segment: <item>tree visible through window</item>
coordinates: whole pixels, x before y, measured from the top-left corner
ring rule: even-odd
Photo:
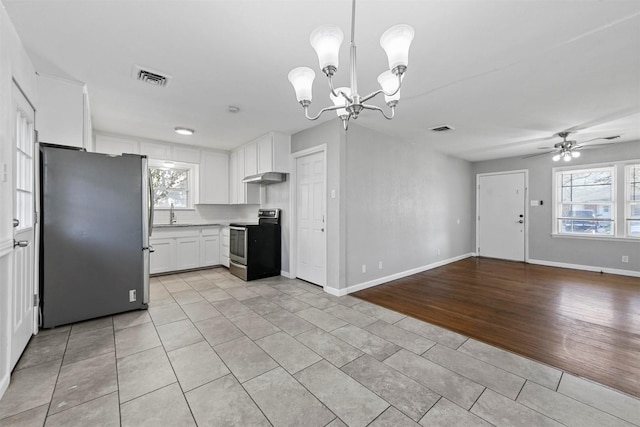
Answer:
[[[626,209],[627,231],[627,236],[634,237],[640,237],[640,165],[629,165],[627,169],[626,177],[627,181],[627,205]]]
[[[168,168],[150,167],[154,197],[154,206],[158,208],[170,208],[172,203],[177,208],[186,208],[190,207],[189,192],[189,169],[173,168]]]
[[[614,206],[614,168],[608,167],[595,169],[564,171],[558,172],[559,193],[557,209],[558,233],[565,234],[581,234],[614,235],[614,221],[615,217]]]

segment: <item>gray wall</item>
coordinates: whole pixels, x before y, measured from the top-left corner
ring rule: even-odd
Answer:
[[[529,259],[558,263],[640,272],[640,241],[630,239],[600,240],[570,237],[552,237],[552,168],[569,164],[552,162],[548,154],[527,159],[517,158],[502,159],[473,163],[473,174],[484,173],[526,169],[529,173],[529,200],[542,200],[544,205],[536,207],[529,207],[528,225],[529,229],[528,239]],[[580,158],[572,160],[570,165],[582,166],[610,162],[640,159],[640,141],[613,144],[609,147],[585,150]],[[617,178],[618,188],[617,200],[623,200],[624,192],[622,174]],[[622,255],[629,255],[629,263],[621,263]],[[618,211],[618,219],[622,219],[622,212]],[[475,229],[472,238],[475,246]],[[474,190],[472,198],[476,199]]]
[[[347,285],[350,286],[446,260],[472,252],[473,182],[470,163],[435,151],[424,141],[413,143],[398,141],[391,137],[351,124],[347,134],[346,155],[347,161],[345,202],[346,200]],[[362,265],[366,265],[366,273],[362,273]]]
[[[305,131],[292,135],[291,144],[292,153],[298,152],[324,144],[327,146],[326,158],[327,162],[327,197],[326,216],[327,248],[327,285],[333,288],[341,289],[346,287],[346,240],[345,220],[346,214],[343,193],[345,186],[345,172],[346,164],[344,132],[340,121],[333,119]],[[336,198],[332,199],[328,195],[331,190],[336,190]]]
[[[473,214],[473,176],[469,162],[447,156],[433,150],[424,142],[412,143],[400,141],[351,123],[347,134],[343,131],[339,120],[333,120],[292,136],[292,153],[327,143],[327,191],[336,190],[337,196],[334,200],[327,196],[328,286],[341,289],[422,267],[472,252]],[[366,273],[362,273],[362,264],[366,265]],[[379,269],[379,261],[384,268]]]

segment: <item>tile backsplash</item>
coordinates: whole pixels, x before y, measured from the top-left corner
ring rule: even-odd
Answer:
[[[185,210],[175,210],[178,224],[191,223],[195,224],[204,223],[219,223],[223,224],[233,222],[246,222],[257,221],[257,214],[260,206],[256,205],[196,205],[195,209]],[[167,224],[169,221],[169,209],[155,209],[154,224]]]

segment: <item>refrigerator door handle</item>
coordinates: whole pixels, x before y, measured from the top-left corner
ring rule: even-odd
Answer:
[[[153,235],[152,234],[153,224],[155,211],[153,193],[153,186],[152,177],[150,172],[148,172],[148,178],[149,198],[149,202],[148,200],[149,208],[149,236]]]

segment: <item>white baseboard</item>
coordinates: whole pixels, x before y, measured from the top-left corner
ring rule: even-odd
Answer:
[[[434,263],[408,270],[365,282],[350,286],[344,289],[338,289],[326,286],[324,287],[324,291],[335,296],[341,296],[361,290],[376,286],[385,283],[402,278],[425,271],[471,257],[473,253],[469,253]]]
[[[291,272],[283,271],[281,269],[280,275],[290,279],[293,278],[290,273]]]
[[[10,382],[10,373],[8,373],[4,375],[0,381],[0,399],[2,398],[8,387]]]
[[[631,270],[614,269],[602,267],[577,264],[573,264],[549,261],[545,260],[541,260],[529,259],[527,263],[553,267],[557,267],[564,268],[580,270],[613,274],[636,277],[640,277],[640,272]]]
[[[339,289],[331,287],[326,286],[324,287],[323,288],[324,292],[326,292],[330,294],[338,297],[343,296],[347,294],[347,289]]]

